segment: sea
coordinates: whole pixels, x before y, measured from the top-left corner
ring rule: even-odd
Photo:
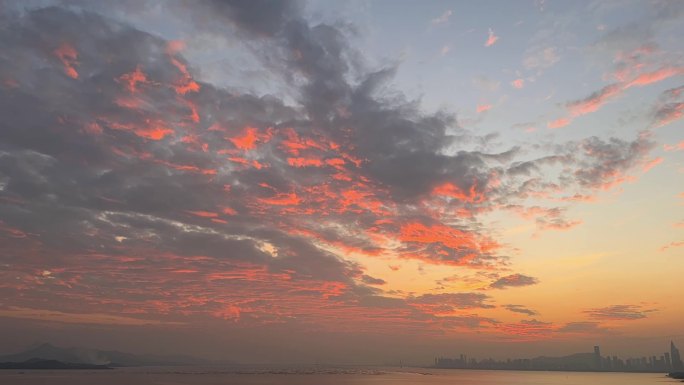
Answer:
[[[109,370],[0,370],[0,384],[5,385],[188,385],[268,385],[272,384],[293,385],[389,385],[397,384],[416,385],[452,385],[456,384],[473,385],[634,385],[679,384],[682,380],[675,380],[658,373],[610,373],[576,372],[511,371],[399,368],[310,368],[276,369],[262,368],[254,369],[179,367],[140,367],[136,368],[120,368]]]

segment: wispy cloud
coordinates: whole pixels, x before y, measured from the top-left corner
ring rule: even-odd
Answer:
[[[19,307],[9,307],[5,309],[0,309],[0,316],[12,318],[26,319],[38,321],[43,321],[78,324],[115,325],[139,326],[150,325],[181,325],[185,323],[171,321],[164,321],[153,319],[152,320],[141,318],[123,316],[116,314],[94,313],[71,313],[53,310],[25,308]]]
[[[516,79],[511,82],[511,86],[512,86],[515,88],[520,89],[524,88],[525,84],[525,83],[524,79],[519,78],[517,79]]]
[[[448,9],[450,10],[445,10],[440,16],[431,20],[432,25],[437,25],[447,23],[452,15],[452,10]]]
[[[492,109],[492,105],[490,104],[478,104],[476,108],[476,112],[479,113],[485,112],[488,111]]]
[[[647,308],[641,305],[614,305],[605,307],[589,309],[584,311],[590,317],[595,319],[604,320],[629,321],[647,318],[648,314],[658,311],[657,309],[653,309]]]
[[[533,316],[538,314],[537,312],[526,307],[521,305],[510,304],[502,306],[506,309],[511,312],[523,314],[531,316]]]
[[[489,28],[488,33],[488,37],[484,45],[485,47],[489,47],[495,44],[499,39],[499,37],[495,35],[495,34],[492,28]]]

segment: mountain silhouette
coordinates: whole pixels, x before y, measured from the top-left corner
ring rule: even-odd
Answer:
[[[27,350],[19,353],[2,356],[0,356],[0,362],[25,362],[34,359],[49,360],[53,360],[66,363],[117,366],[160,366],[183,365],[205,365],[210,363],[209,361],[187,356],[170,356],[138,355],[116,351],[102,350],[73,347],[66,348],[58,347],[48,343],[42,343]]]

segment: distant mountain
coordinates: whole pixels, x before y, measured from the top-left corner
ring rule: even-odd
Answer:
[[[58,347],[48,343],[44,343],[19,353],[4,356],[0,356],[0,362],[24,362],[33,359],[52,360],[59,361],[63,363],[71,363],[116,366],[162,366],[185,365],[206,365],[211,363],[207,361],[193,357],[183,356],[168,356],[136,355],[122,352],[80,348],[73,347],[69,348]]]
[[[67,363],[55,360],[46,360],[38,358],[34,358],[23,362],[0,362],[0,369],[21,369],[25,370],[42,369],[49,369],[53,370],[58,369],[112,369],[105,365],[98,365],[78,363]]]

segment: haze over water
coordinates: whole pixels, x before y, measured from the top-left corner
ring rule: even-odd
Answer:
[[[27,372],[23,374],[0,372],[0,382],[19,385],[37,385],[41,384],[62,385],[114,385],[129,384],[162,385],[263,385],[271,384],[290,385],[423,385],[452,385],[456,384],[473,385],[655,385],[675,384],[680,381],[667,378],[660,374],[547,372],[434,370],[422,369],[415,371],[384,368],[359,370],[347,369],[326,370],[322,373],[298,374],[296,369],[290,374],[248,373],[238,374],[212,369],[206,371],[179,367],[175,368],[118,369],[113,371],[93,371]],[[359,371],[367,372],[360,374],[353,374]],[[340,370],[345,374],[337,374]]]

